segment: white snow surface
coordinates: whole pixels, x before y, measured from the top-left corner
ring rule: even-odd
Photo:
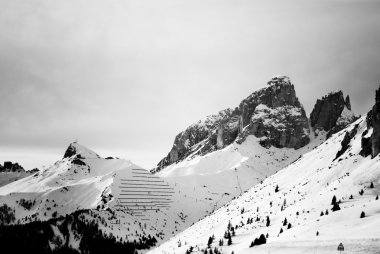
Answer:
[[[345,129],[335,134],[322,144],[311,151],[301,156],[298,160],[272,175],[268,172],[269,177],[213,213],[148,253],[185,253],[190,246],[194,247],[194,253],[204,253],[209,237],[214,235],[215,239],[212,248],[216,247],[224,253],[279,253],[337,253],[337,247],[339,243],[343,243],[347,253],[380,253],[380,200],[374,199],[380,193],[380,156],[373,158],[360,156],[362,134],[366,128],[365,117],[362,117]],[[185,162],[173,166],[184,175],[201,176],[201,172],[210,173],[209,164],[205,167],[203,162]],[[349,149],[335,161],[336,154],[341,148],[341,142],[347,131],[351,131],[358,124],[358,132],[351,141]],[[228,246],[225,238],[223,247],[218,246],[219,239],[223,239],[229,220],[233,226],[240,225],[235,231],[236,235],[232,237],[232,245]],[[230,156],[236,159],[235,163],[240,164],[240,168],[244,168],[251,159],[246,154],[236,155]],[[268,235],[267,244],[250,248],[250,243],[261,234]],[[334,195],[341,201],[340,206],[341,210],[333,212],[331,202]],[[168,177],[180,174],[172,168],[166,168],[160,175]],[[228,148],[219,152],[222,159],[234,152]],[[255,170],[262,173],[269,169],[262,164],[256,164]],[[218,172],[229,172],[235,166],[231,165],[222,170],[221,166],[213,171]],[[293,226],[289,229],[283,222],[285,218]],[[266,216],[270,217],[270,227],[265,226]],[[253,223],[247,224],[248,218],[254,218]],[[218,151],[210,155],[210,159],[217,156]],[[264,159],[279,155],[275,152]],[[191,170],[184,167],[186,163],[191,166]],[[280,186],[279,191],[275,192],[276,185]],[[362,210],[366,216],[360,219]],[[372,181],[375,187],[369,188]],[[219,184],[228,186],[228,182]],[[364,195],[358,194],[363,189]],[[325,215],[327,209],[329,215]],[[283,233],[279,233],[282,227]],[[276,164],[276,160],[271,160]],[[260,171],[262,165],[264,169]]]

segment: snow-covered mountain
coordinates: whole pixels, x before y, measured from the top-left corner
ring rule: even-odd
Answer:
[[[308,120],[304,110],[296,95],[294,87],[289,78],[285,76],[279,76],[271,79],[265,87],[253,93],[245,99],[234,109],[226,109],[219,112],[218,114],[209,116],[188,127],[187,129],[176,136],[172,149],[166,157],[159,162],[157,166],[152,172],[159,172],[164,168],[175,163],[197,156],[201,156],[225,148],[236,141],[241,144],[248,136],[253,135],[260,138],[261,145],[266,147],[273,146],[279,148],[293,148],[297,149],[304,146],[309,143],[309,131]]]
[[[160,246],[148,253],[185,253],[190,250],[194,253],[210,253],[211,248],[215,254],[215,248],[222,253],[335,253],[339,243],[343,243],[349,253],[379,253],[380,245],[380,201],[378,197],[380,190],[380,171],[379,142],[380,118],[378,113],[380,106],[380,88],[376,94],[376,104],[370,112],[331,137],[283,169],[267,178],[234,200]]]
[[[13,163],[9,161],[5,161],[3,166],[0,163],[0,187],[23,178],[31,175],[39,171],[37,168],[30,170],[25,170],[22,166],[17,163]]]
[[[351,149],[353,140],[363,147],[356,154],[376,156],[378,152],[379,130],[375,131],[380,121],[379,109],[374,107],[366,119],[362,118],[349,127],[355,131],[344,130],[334,135],[357,119],[351,109],[349,98],[344,99],[342,92],[332,93],[318,101],[309,120],[295,93],[294,86],[287,76],[279,76],[269,81],[265,87],[253,93],[241,102],[238,108],[224,110],[192,125],[178,135],[169,154],[150,172],[127,160],[109,157],[103,158],[93,151],[75,142],[69,145],[62,159],[40,172],[0,187],[0,202],[3,206],[0,215],[3,224],[18,224],[21,228],[35,221],[43,221],[43,227],[54,228],[53,233],[48,235],[43,247],[52,250],[61,250],[65,247],[83,252],[90,251],[82,246],[88,242],[87,234],[77,228],[97,224],[93,231],[100,232],[99,237],[106,241],[117,241],[127,244],[131,250],[149,248],[157,242],[160,244],[174,237],[153,252],[183,253],[190,247],[200,246],[205,234],[220,234],[215,229],[230,219],[237,225],[233,216],[257,216],[262,220],[267,214],[283,214],[274,210],[274,202],[283,202],[280,196],[291,192],[285,182],[293,182],[292,189],[300,189],[297,196],[292,191],[292,202],[301,196],[301,203],[303,195],[311,195],[303,188],[305,180],[314,177],[312,165],[309,173],[307,162],[315,166],[322,162],[320,172],[334,152],[340,156],[330,166],[342,161],[342,157]],[[266,195],[273,199],[271,208],[266,208]],[[274,183],[280,186],[280,192],[271,193]],[[38,233],[42,228],[38,225],[29,230]],[[245,234],[253,234],[253,227],[248,227]],[[246,205],[242,214],[240,201]],[[254,213],[258,206],[265,208]],[[256,222],[255,231],[262,224]],[[271,236],[276,228],[270,227]],[[314,186],[312,190],[317,190],[321,186]],[[197,232],[204,227],[204,233]],[[289,169],[296,168],[286,175]],[[2,234],[0,229],[0,238],[7,234]],[[290,204],[287,200],[286,211]],[[332,180],[335,175],[327,177]],[[314,156],[315,162],[310,158]]]
[[[96,223],[101,231],[108,237],[112,236],[124,242],[136,241],[144,244],[144,238],[154,237],[156,241],[161,242],[182,231],[232,199],[235,195],[225,191],[221,194],[212,192],[212,189],[205,186],[199,189],[191,185],[175,181],[175,179],[163,179],[138,166],[127,160],[109,157],[103,158],[93,151],[79,144],[74,141],[67,149],[62,159],[42,171],[6,185],[0,188],[1,224],[12,224],[23,225],[37,221],[46,221],[50,227],[55,228],[52,241],[57,238],[62,239],[48,248],[55,249],[60,249],[66,246],[78,250],[83,237],[76,231],[71,231],[69,226],[69,235],[73,236],[75,240],[66,235],[68,229],[59,227],[60,224],[71,225],[73,218],[79,223]],[[141,244],[146,247],[150,246]]]

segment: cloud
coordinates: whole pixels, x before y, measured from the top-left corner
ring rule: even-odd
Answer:
[[[169,151],[176,134],[197,120],[227,107],[234,107],[252,92],[264,86],[267,80],[278,74],[289,75],[295,84],[297,93],[307,112],[311,111],[316,99],[331,91],[340,89],[350,95],[354,110],[362,114],[368,111],[374,101],[373,94],[379,83],[380,46],[380,5],[378,1],[261,1],[230,0],[156,1],[42,1],[1,0],[0,8],[0,146],[25,152],[25,148],[47,151],[64,149],[68,143],[77,138],[85,145],[107,151],[125,151],[126,157],[138,160],[142,166],[151,167]],[[0,153],[0,160],[7,155]]]

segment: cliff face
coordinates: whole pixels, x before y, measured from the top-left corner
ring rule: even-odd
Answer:
[[[241,102],[234,110],[228,109],[221,111],[216,115],[209,116],[205,119],[197,122],[176,136],[173,147],[167,156],[159,162],[153,172],[158,172],[163,168],[171,164],[184,159],[190,156],[201,155],[226,147],[235,141],[242,144],[248,135],[254,135],[261,138],[260,144],[265,147],[272,146],[278,147],[299,148],[305,145],[309,142],[309,137],[308,120],[304,110],[295,93],[294,86],[288,77],[284,76],[274,78],[268,82],[266,87],[255,92]]]
[[[3,167],[0,163],[0,172],[17,172],[21,173],[25,172],[24,168],[20,165],[17,163],[13,163],[9,161],[5,161]]]
[[[331,93],[321,99],[318,99],[316,103],[310,116],[311,125],[315,130],[319,129],[328,132],[328,137],[337,132],[345,128],[349,124],[356,120],[357,118],[351,110],[350,98],[349,98],[348,94],[345,99],[342,91]]]
[[[380,153],[380,87],[376,91],[375,104],[372,109],[368,112],[366,120],[367,120],[367,131],[363,132],[362,141],[362,148],[361,155],[366,156],[371,155],[373,159],[376,156]]]

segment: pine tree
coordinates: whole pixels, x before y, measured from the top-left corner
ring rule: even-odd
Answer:
[[[269,215],[268,217],[267,215],[266,222],[266,226],[269,227],[270,223]]]
[[[371,182],[370,187],[370,188],[374,188],[374,186],[373,182]]]
[[[364,190],[362,188],[359,192],[360,195],[363,195],[364,194]]]
[[[322,210],[320,216],[324,216],[324,214]]]
[[[279,187],[280,186],[276,185],[275,192],[276,194],[279,190]]]
[[[232,240],[231,235],[229,235],[228,242],[227,243],[229,247],[232,243]]]
[[[281,227],[280,232],[280,234],[283,233],[283,229]]]
[[[376,200],[380,199],[379,198],[378,194],[376,197]]]
[[[332,199],[331,205],[337,204],[336,203],[336,196],[334,195]]]
[[[360,217],[360,218],[364,218],[365,216],[364,210],[363,212],[362,210]]]
[[[349,199],[353,199],[353,195],[351,194],[349,198]]]
[[[290,229],[292,226],[290,222],[288,225],[288,229]]]
[[[319,236],[319,231],[317,231],[316,234],[316,236]]]
[[[209,237],[208,242],[207,244],[210,249],[210,247],[213,241],[213,238],[211,237]]]
[[[261,234],[259,238],[259,244],[265,244],[266,243],[266,239],[264,235],[265,234]]]
[[[330,214],[329,213],[327,208],[325,214],[326,215]]]
[[[283,224],[283,226],[286,226],[287,224],[287,219],[285,217]]]
[[[332,211],[334,212],[340,210],[340,207],[338,203],[335,203],[333,206]]]

